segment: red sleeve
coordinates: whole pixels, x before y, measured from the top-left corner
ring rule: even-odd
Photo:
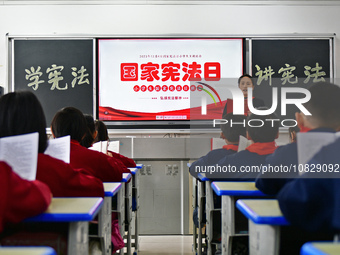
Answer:
[[[227,109],[226,114],[233,113],[233,100],[232,99],[228,99],[227,102]]]
[[[122,175],[126,168],[124,165],[113,158],[101,152],[90,150],[84,147],[76,145],[71,144],[71,158],[70,163],[72,167],[76,169],[81,168],[85,169],[88,173],[98,178],[104,182],[120,182],[122,178]]]
[[[71,167],[71,165],[59,160],[44,154],[39,153],[38,162],[37,179],[47,184],[50,188],[54,197],[104,197],[104,190],[103,186],[102,181],[95,177],[91,175],[85,174],[84,170],[78,169],[76,170]]]
[[[136,164],[133,159],[131,159],[122,155],[121,154],[110,151],[108,151],[109,155],[116,159],[118,159],[127,167],[136,167]]]
[[[2,218],[1,221],[4,225],[10,223],[17,223],[21,221],[26,218],[34,216],[43,212],[47,209],[51,201],[52,195],[50,190],[47,185],[39,181],[28,181],[23,179],[13,172],[9,166],[5,163],[1,162],[0,166],[1,176],[1,188],[3,196],[3,200],[1,204],[1,214]]]

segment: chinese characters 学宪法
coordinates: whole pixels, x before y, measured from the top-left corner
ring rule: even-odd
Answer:
[[[52,66],[46,69],[46,73],[48,76],[48,83],[51,84],[50,90],[66,90],[69,88],[68,83],[60,83],[65,79],[62,75],[62,71],[64,70],[64,66],[59,66],[55,64],[50,65]],[[39,85],[45,83],[45,80],[41,79],[43,73],[40,66],[36,68],[32,66],[29,69],[25,69],[26,74],[25,79],[30,82],[26,85],[36,91],[39,87]],[[83,65],[78,71],[78,67],[71,67],[71,73],[74,78],[71,80],[71,85],[73,89],[76,85],[89,84],[91,83],[87,77],[90,75],[86,72],[87,70]]]

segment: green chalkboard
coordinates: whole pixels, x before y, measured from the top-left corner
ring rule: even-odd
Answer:
[[[13,39],[12,49],[13,53],[13,78],[12,82],[14,91],[23,90],[29,90],[36,94],[42,105],[46,116],[47,126],[50,126],[51,121],[55,113],[60,109],[67,106],[72,106],[80,109],[83,113],[94,114],[94,56],[94,39]]]

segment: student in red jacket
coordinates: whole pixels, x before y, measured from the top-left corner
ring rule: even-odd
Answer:
[[[107,128],[104,122],[97,120],[95,122],[95,127],[96,135],[94,141],[94,142],[105,141],[109,141],[109,138]],[[107,154],[112,157],[121,161],[127,167],[132,167],[130,168],[136,167],[136,164],[134,160],[132,159],[115,152],[111,151],[108,150]]]
[[[1,195],[0,204],[0,232],[2,232],[5,227],[11,224],[19,223],[26,218],[34,216],[43,212],[47,209],[51,201],[52,195],[50,190],[47,185],[39,181],[28,181],[23,179],[13,172],[11,168],[7,163],[0,161],[0,191]]]
[[[103,153],[88,149],[80,145],[81,142],[86,133],[87,129],[85,117],[81,111],[73,107],[67,107],[58,111],[52,120],[51,129],[54,137],[61,137],[70,135],[71,139],[71,148],[70,163],[73,168],[82,168],[87,169],[88,173],[100,179],[104,182],[117,182],[121,181],[123,172],[131,173],[122,163]]]
[[[86,173],[84,169],[75,169],[65,162],[44,154],[47,144],[46,125],[45,116],[41,105],[38,99],[32,92],[25,91],[4,94],[0,99],[0,137],[4,137],[31,133],[35,132],[39,132],[39,144],[38,153],[37,172],[36,179],[41,181],[47,184],[51,190],[54,197],[72,197],[76,196],[87,197],[104,197],[104,191],[102,181]]]

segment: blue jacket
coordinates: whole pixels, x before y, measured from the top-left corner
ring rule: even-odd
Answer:
[[[340,156],[340,138],[337,141],[327,146],[324,146],[311,160],[308,164],[326,164],[338,169],[338,172],[314,173],[307,173],[285,185],[279,193],[277,197],[282,212],[289,222],[310,231],[325,231],[333,233],[340,233]]]
[[[208,166],[215,165],[221,159],[226,156],[236,153],[237,152],[235,150],[227,149],[220,148],[222,149],[216,149],[211,151],[194,162],[192,163],[189,169],[190,174],[194,177],[197,178],[197,177],[200,172],[199,172],[195,170],[203,169]]]
[[[260,155],[256,153],[244,150],[239,152],[232,155],[227,156],[221,159],[217,164],[221,167],[228,167],[233,168],[236,172],[223,172],[207,174],[205,175],[210,179],[214,179],[236,181],[254,181],[259,172],[257,171],[258,167],[264,164],[266,157],[270,154],[264,155]]]
[[[256,179],[256,187],[264,193],[271,195],[276,195],[280,191],[282,187],[295,178],[299,176],[297,169],[298,165],[297,144],[295,143],[292,143],[278,147],[272,155],[268,156],[266,160],[266,164],[272,166],[286,166],[287,168],[291,168],[292,172],[282,172],[282,171],[274,173],[266,172],[268,173],[259,174]],[[333,129],[325,128],[316,128],[307,132],[335,132]],[[294,172],[291,166],[296,166],[296,172]]]

